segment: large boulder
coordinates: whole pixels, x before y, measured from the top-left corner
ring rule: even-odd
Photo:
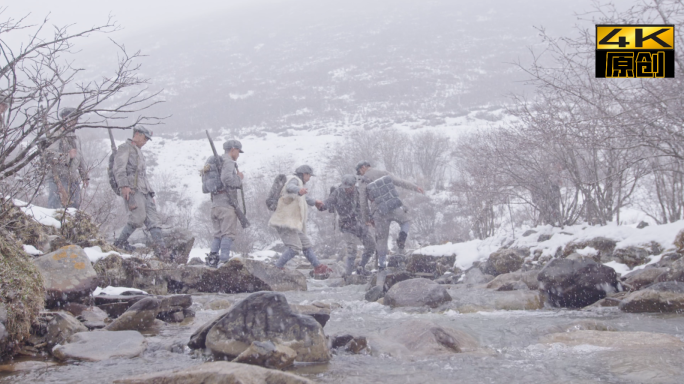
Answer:
[[[620,263],[625,264],[631,268],[634,268],[635,266],[643,264],[649,261],[649,256],[652,254],[650,249],[644,247],[638,246],[630,246],[628,247],[615,249],[612,255],[612,259]]]
[[[550,304],[557,307],[577,308],[587,306],[605,297],[608,293],[612,293],[622,290],[621,286],[617,280],[617,274],[612,268],[599,264],[587,258],[577,260],[555,259],[548,263],[537,276],[540,283],[539,289],[546,293]]]
[[[290,373],[260,367],[252,365],[221,361],[217,362],[206,363],[182,370],[165,371],[131,377],[114,381],[118,384],[147,384],[151,383],[166,384],[188,384],[205,383],[242,384],[260,384],[264,383],[281,384],[313,384],[312,381]]]
[[[78,320],[81,321],[84,326],[90,330],[95,329],[100,329],[105,327],[106,325],[105,321],[108,317],[107,313],[97,307],[91,307],[82,311],[77,317]]]
[[[322,305],[303,305],[291,304],[290,306],[294,311],[303,315],[307,315],[313,317],[323,328],[327,322],[330,318],[331,311],[330,306],[326,307]]]
[[[427,274],[437,277],[442,275],[446,272],[452,270],[455,262],[456,257],[455,255],[449,256],[433,256],[414,253],[408,256],[408,260],[406,264],[406,269],[409,273],[416,274],[416,273]]]
[[[70,245],[35,259],[34,262],[43,279],[43,284],[46,291],[46,308],[54,308],[63,305],[70,301],[77,302],[88,298],[98,285],[98,277],[83,249],[78,246]]]
[[[667,272],[667,268],[646,268],[642,269],[636,270],[622,276],[622,282],[634,290],[638,290],[645,286],[647,286],[654,283],[657,278],[664,273]]]
[[[139,330],[137,331],[149,329],[154,323],[160,308],[160,301],[155,297],[147,297],[138,301],[119,317],[107,326],[104,328],[109,331],[136,330]]]
[[[384,304],[394,307],[413,307],[428,306],[434,308],[444,303],[452,300],[445,287],[430,280],[422,278],[402,281],[394,285],[387,292],[384,297]]]
[[[285,291],[298,290],[307,291],[306,277],[298,271],[285,269],[281,270],[273,265],[255,260],[238,258],[234,258],[218,268],[212,268],[205,266],[196,266],[184,265],[170,272],[166,277],[170,286],[176,293],[197,292],[226,293],[236,293],[266,291]]]
[[[330,358],[330,353],[322,327],[313,317],[296,313],[288,304],[284,295],[273,292],[258,292],[249,296],[242,301],[234,305],[224,314],[201,327],[192,336],[188,345],[192,348],[202,348],[206,346],[214,355],[236,357],[250,346],[253,341],[265,341],[269,340],[293,349],[297,354],[296,362],[327,362]]]
[[[642,290],[630,293],[620,303],[618,307],[624,312],[639,313],[649,312],[662,313],[684,313],[684,283],[672,282],[654,284]]]
[[[413,278],[412,274],[406,271],[400,270],[387,269],[386,272],[385,282],[382,288],[383,292],[387,292],[392,286],[399,282],[407,280]],[[377,282],[377,274],[373,274],[368,281],[367,290],[369,290],[376,286]]]
[[[383,354],[398,358],[418,358],[423,359],[434,356],[452,355],[456,353],[473,352],[477,350],[479,346],[477,340],[465,332],[426,321],[418,320],[411,320],[407,322],[395,324],[377,334],[368,336],[374,354]]]
[[[490,282],[494,279],[494,276],[487,274],[483,273],[480,268],[474,267],[466,271],[464,276],[462,282],[467,285],[473,285],[486,284]]]
[[[500,249],[490,255],[487,261],[480,266],[483,273],[495,276],[512,272],[519,270],[523,266],[524,258],[519,253],[511,249]]]
[[[52,352],[54,357],[59,360],[99,361],[114,358],[132,358],[141,355],[147,346],[145,339],[138,331],[122,331],[116,332],[98,331],[77,333],[68,338],[66,344],[58,345],[53,348]]]

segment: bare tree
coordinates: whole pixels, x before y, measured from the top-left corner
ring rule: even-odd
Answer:
[[[128,129],[139,123],[157,124],[159,119],[139,114],[159,101],[156,94],[147,89],[148,80],[138,76],[140,52],[130,53],[121,45],[115,43],[119,51],[118,62],[111,75],[88,81],[82,77],[83,70],[75,65],[71,57],[77,39],[87,37],[94,33],[109,33],[119,29],[111,19],[102,25],[72,33],[70,26],[54,27],[49,37],[45,37],[49,26],[47,17],[40,25],[26,25],[25,20],[8,18],[0,23],[0,89],[8,106],[6,113],[2,116],[0,142],[0,187],[4,196],[13,196],[19,191],[36,190],[39,183],[22,172],[33,166],[44,148],[74,131],[84,128],[105,128]],[[79,117],[78,125],[68,127],[65,120],[58,118],[58,112],[68,99],[69,106],[76,106],[76,114],[69,117]],[[2,38],[11,33],[30,30],[29,39],[16,50]],[[40,180],[43,176],[38,172],[27,172]],[[4,15],[4,9],[0,9],[0,16]]]

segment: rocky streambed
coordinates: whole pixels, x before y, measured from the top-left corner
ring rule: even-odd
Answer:
[[[617,383],[684,383],[684,316],[676,313],[628,313],[615,306],[596,305],[580,309],[551,308],[545,305],[540,291],[526,289],[497,291],[491,283],[440,284],[436,295],[434,286],[406,290],[403,303],[426,296],[434,297],[427,305],[390,306],[377,302],[366,301],[367,289],[365,284],[340,286],[340,279],[316,280],[307,278],[307,291],[285,291],[269,295],[282,295],[295,313],[318,314],[313,329],[322,324],[330,354],[328,362],[317,362],[315,357],[298,361],[283,370],[297,376],[278,378],[286,382],[344,383],[413,382],[454,383],[524,383],[535,382],[578,383],[599,381]],[[188,315],[179,322],[156,322],[136,336],[134,331],[96,331],[75,333],[82,336],[103,333],[120,336],[119,344],[126,344],[130,353],[94,361],[67,359],[63,361],[48,357],[20,357],[0,367],[0,382],[17,383],[123,383],[144,382],[154,375],[166,377],[166,382],[197,382],[200,375],[228,375],[235,363],[225,363],[228,367],[205,364],[215,359],[206,350],[187,347],[191,338],[200,328],[237,305],[253,293],[226,294],[196,293],[189,296],[192,302],[185,310]],[[238,364],[255,370],[244,372],[258,382],[282,371]],[[87,352],[105,354],[114,342],[100,341],[100,348]],[[74,344],[85,343],[81,337]],[[419,294],[416,289],[432,294]],[[451,300],[442,299],[447,294]]]

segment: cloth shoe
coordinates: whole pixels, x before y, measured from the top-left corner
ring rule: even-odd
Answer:
[[[313,272],[314,276],[319,277],[325,278],[329,277],[333,270],[326,265],[325,264],[321,264],[314,268]]]
[[[212,252],[208,254],[205,261],[207,266],[214,268],[218,267],[219,256],[217,252]]]

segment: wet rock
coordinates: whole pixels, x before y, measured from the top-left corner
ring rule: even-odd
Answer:
[[[473,285],[486,284],[493,280],[494,276],[485,274],[478,268],[475,267],[467,270],[463,279],[463,284]]]
[[[489,255],[488,261],[479,266],[483,273],[495,276],[516,271],[520,269],[525,259],[517,252],[511,249],[501,249]]]
[[[141,355],[145,349],[147,344],[144,337],[138,331],[122,331],[116,332],[94,331],[92,332],[83,332],[74,334],[68,339],[66,344],[55,346],[52,351],[54,357],[59,360],[99,361],[114,358],[132,358]]]
[[[369,351],[368,341],[366,337],[360,336],[355,336],[348,334],[341,335],[336,335],[331,337],[331,348],[337,350],[348,352],[354,354],[360,354]]]
[[[633,292],[627,295],[621,302],[618,307],[624,312],[637,313],[646,313],[650,312],[661,313],[684,313],[684,283],[668,282],[670,283],[659,283],[639,291]]]
[[[14,373],[44,369],[57,365],[57,363],[53,361],[22,361],[18,362],[9,363],[4,365],[0,365],[0,372]]]
[[[326,282],[328,287],[342,287],[346,285],[347,285],[346,280],[349,276],[348,276],[344,278],[328,278]],[[356,276],[357,275],[353,275],[351,276]]]
[[[383,298],[385,294],[385,292],[382,287],[378,286],[374,286],[369,290],[367,291],[364,297],[365,300],[369,302],[375,302]]]
[[[2,355],[2,352],[6,350],[8,346],[9,338],[9,334],[6,329],[5,325],[7,321],[7,311],[5,305],[2,303],[0,303],[0,355]]]
[[[522,235],[524,237],[530,236],[531,235],[536,233],[538,232],[530,229],[526,230]]]
[[[621,292],[613,293],[598,301],[589,306],[585,307],[584,309],[590,310],[594,308],[609,307],[617,307],[621,302],[630,292],[624,291]]]
[[[385,281],[383,288],[384,292],[386,292],[394,285],[399,282],[407,280],[413,278],[414,276],[406,271],[398,270],[387,270]],[[376,285],[377,279],[377,273],[372,275],[369,281],[367,289],[370,289]]]
[[[74,334],[81,332],[86,332],[89,330],[82,323],[69,313],[65,312],[40,312],[42,313],[38,316],[46,320],[46,328],[45,341],[48,347],[50,348],[65,341]]]
[[[294,311],[303,315],[312,316],[323,328],[327,322],[330,318],[330,314],[331,312],[329,308],[320,307],[313,305],[304,305],[290,304],[290,306]]]
[[[254,340],[250,346],[233,360],[233,362],[262,366],[263,367],[277,369],[283,369],[292,366],[298,353],[288,347],[281,345],[277,345],[270,341],[259,342]]]
[[[324,362],[330,360],[330,353],[324,333],[320,324],[310,316],[302,315],[293,311],[288,304],[284,295],[272,292],[259,292],[251,295],[233,306],[219,318],[211,321],[206,327],[202,327],[191,336],[190,348],[206,346],[214,355],[236,357],[246,349],[254,341],[263,341],[270,340],[289,347],[297,352],[296,362]],[[203,339],[202,334],[207,334]]]
[[[461,274],[456,274],[449,272],[448,272],[436,279],[434,281],[439,284],[456,284],[460,281]]]
[[[114,381],[118,384],[146,384],[153,383],[176,384],[216,383],[235,384],[256,384],[260,383],[295,384],[313,384],[312,381],[290,373],[260,367],[251,365],[221,361],[217,362],[206,363],[182,370],[178,370],[166,371],[131,377],[124,379]]]
[[[356,274],[352,274],[352,275],[345,277],[344,281],[346,285],[362,285],[367,284],[368,280],[368,277],[366,276]]]
[[[56,251],[34,259],[35,264],[43,279],[43,285],[46,291],[46,308],[55,308],[65,304],[70,301],[77,302],[88,298],[97,286],[98,277],[83,249],[71,244]]]
[[[524,289],[529,289],[534,290],[538,289],[539,285],[537,278],[540,271],[534,270],[524,272],[518,271],[506,274],[499,275],[490,282],[488,283],[486,287],[497,291],[506,291]]]
[[[159,311],[160,305],[160,301],[155,297],[147,297],[132,305],[129,309],[105,328],[105,329],[109,331],[136,330],[144,330],[148,329],[153,325]]]
[[[188,261],[189,255],[194,245],[195,239],[190,231],[179,228],[174,228],[170,230],[163,230],[162,234],[165,244],[173,257],[173,262],[177,264],[186,264]],[[154,244],[151,238],[147,245],[151,248]]]
[[[447,256],[435,256],[416,254],[415,253],[408,256],[408,259],[406,265],[406,271],[412,274],[420,273],[424,273],[436,276],[440,276],[452,269],[455,262],[456,257],[455,255]]]
[[[105,321],[108,317],[107,313],[99,308],[95,307],[91,307],[82,311],[80,315],[76,317],[84,326],[90,330],[104,328],[106,325]]]
[[[601,262],[607,262],[612,260],[612,256],[616,246],[617,242],[614,240],[603,237],[597,237],[586,241],[574,242],[567,244],[563,250],[562,257],[566,257],[578,250],[588,247],[595,248],[598,252],[598,257]]]
[[[448,327],[444,327],[428,321],[412,320],[411,321],[395,324],[376,335],[369,336],[373,353],[387,354],[397,358],[408,358],[417,357],[423,359],[430,356],[451,355],[455,353],[472,352],[477,350],[478,344],[476,340],[465,332]]]
[[[393,307],[414,307],[427,306],[434,308],[444,303],[452,300],[445,287],[427,279],[418,278],[420,279],[412,279],[400,282],[394,285],[384,296],[384,304]]]
[[[648,222],[642,221],[641,222],[640,221],[636,227],[638,229],[642,229],[649,226]]]
[[[284,291],[299,290],[303,291],[307,290],[306,277],[299,272],[287,269],[281,270],[272,265],[257,260],[234,258],[217,269],[204,266],[191,266],[187,265],[181,266],[167,275],[169,285],[176,292],[185,292],[192,290],[199,292],[226,293],[235,293],[265,291]]]
[[[647,249],[643,247],[633,246],[628,247],[615,249],[612,255],[612,259],[620,263],[625,264],[631,268],[634,268],[635,266],[643,264],[649,261],[649,257],[651,253],[650,249]]]
[[[120,316],[129,309],[132,305],[141,300],[151,296],[147,295],[134,295],[130,296],[116,295],[99,295],[94,297],[94,302],[96,306],[108,314],[108,317],[114,319]]]
[[[587,345],[591,345],[615,349],[638,348],[684,348],[684,343],[675,336],[657,333],[641,332],[610,332],[591,330],[579,330],[574,332],[556,333],[544,336],[540,340],[541,343],[550,344],[558,343],[570,346]]]
[[[470,313],[482,311],[509,310],[533,310],[542,309],[544,305],[543,295],[538,291],[527,290],[507,291],[495,291],[479,287],[470,287],[466,285],[461,284],[450,286],[448,291],[453,300],[439,307],[440,310],[454,310],[461,313]]]
[[[204,307],[212,310],[222,310],[230,308],[233,304],[233,301],[221,298],[217,298],[208,302],[204,305]]]
[[[396,254],[394,255],[389,255],[388,258],[387,262],[387,266],[391,268],[406,269],[408,260],[408,258],[406,255]]]
[[[634,271],[622,276],[622,281],[626,284],[631,287],[635,290],[638,290],[645,286],[652,284],[659,276],[668,271],[666,268],[645,268],[638,270]]]
[[[620,290],[616,272],[611,268],[595,262],[589,259],[578,260],[554,259],[546,265],[538,275],[540,285],[539,289],[546,293],[550,304],[557,307],[579,308],[587,306],[605,297],[609,293],[616,292]]]
[[[617,331],[617,329],[610,325],[604,322],[596,320],[586,319],[588,320],[579,320],[567,325],[561,326],[555,326],[548,330],[550,334],[551,333],[571,332],[580,331]]]

